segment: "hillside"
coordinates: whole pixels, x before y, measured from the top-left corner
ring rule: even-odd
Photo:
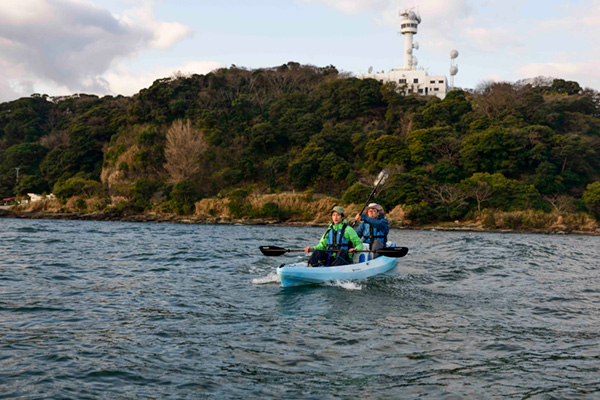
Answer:
[[[254,207],[249,197],[298,191],[306,197],[326,195],[345,204],[362,203],[370,191],[373,176],[386,167],[392,175],[377,199],[387,210],[401,213],[406,223],[414,224],[475,219],[497,227],[499,215],[513,215],[515,226],[556,223],[556,218],[546,219],[550,212],[583,220],[600,217],[600,96],[572,81],[539,79],[513,83],[486,83],[472,91],[453,90],[444,100],[404,95],[398,86],[344,76],[332,66],[321,68],[291,63],[274,68],[250,70],[233,66],[204,75],[178,76],[158,80],[132,97],[103,97],[81,94],[54,99],[42,94],[0,104],[0,193],[3,198],[30,193],[53,193],[61,200],[62,209],[117,212],[123,214],[156,213],[197,214],[202,212],[201,200],[227,198],[227,214],[236,217],[260,217],[313,219],[306,211],[273,201]]]

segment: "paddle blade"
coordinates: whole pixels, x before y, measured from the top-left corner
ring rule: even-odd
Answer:
[[[383,248],[376,251],[379,254],[383,256],[391,257],[396,258],[404,257],[408,252],[408,248],[406,247],[390,247],[388,248]]]
[[[379,174],[377,178],[374,183],[374,186],[382,186],[385,182],[389,176],[389,171],[388,173],[387,169],[383,169]]]
[[[287,249],[275,246],[259,246],[260,251],[266,256],[279,256],[285,254],[287,251]]]

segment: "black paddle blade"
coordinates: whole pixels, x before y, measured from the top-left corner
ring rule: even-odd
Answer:
[[[383,248],[376,251],[379,254],[383,256],[398,258],[403,257],[408,253],[408,248],[406,247],[391,247],[387,248]]]
[[[275,246],[259,246],[260,251],[266,256],[279,256],[285,254],[287,251],[287,249]]]

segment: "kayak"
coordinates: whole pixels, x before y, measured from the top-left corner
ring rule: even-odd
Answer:
[[[287,287],[327,282],[338,280],[365,279],[388,271],[395,267],[397,260],[394,258],[383,256],[362,262],[339,266],[329,267],[308,267],[306,262],[284,265],[277,268],[277,274],[280,280],[282,287]]]

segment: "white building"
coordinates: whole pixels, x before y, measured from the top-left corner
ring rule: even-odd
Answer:
[[[372,73],[372,68],[369,68],[369,73],[357,75],[359,79],[372,78],[384,82],[394,82],[404,89],[406,94],[414,93],[426,96],[436,96],[443,100],[448,92],[448,85],[446,76],[442,75],[433,76],[429,76],[423,68],[417,69],[418,59],[413,55],[413,51],[419,48],[418,42],[413,44],[413,36],[417,34],[418,25],[421,21],[421,17],[411,10],[406,10],[400,13],[401,19],[401,32],[404,36],[405,40],[404,51],[404,63],[402,67],[398,67],[387,72]]]

